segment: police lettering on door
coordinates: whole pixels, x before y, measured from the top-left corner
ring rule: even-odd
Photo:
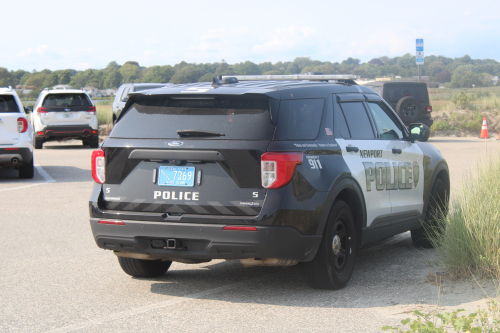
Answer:
[[[374,187],[377,191],[388,190],[403,190],[415,188],[418,184],[420,173],[418,162],[408,163],[410,162],[363,162],[366,180],[366,190],[371,192]],[[359,155],[369,157],[373,156],[377,157],[382,155],[375,151],[367,151],[366,155],[361,154]]]

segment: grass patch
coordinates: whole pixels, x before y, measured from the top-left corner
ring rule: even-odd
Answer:
[[[97,112],[98,120],[98,124],[101,125],[107,124],[111,124],[113,119],[112,102],[113,101],[107,101],[103,102],[95,103]]]
[[[452,207],[447,217],[439,218],[446,231],[441,233],[438,228],[430,230],[431,239],[442,259],[448,272],[452,278],[459,278],[466,277],[472,274],[490,278],[493,277],[500,280],[500,160],[500,156],[491,158],[483,164],[478,165],[477,174],[470,173],[466,179],[462,188],[453,200]]]
[[[471,313],[467,316],[464,315],[460,316],[459,313],[465,311],[461,309],[451,312],[439,313],[423,313],[419,311],[413,311],[417,318],[413,321],[409,318],[402,320],[401,323],[404,326],[408,325],[409,329],[405,330],[399,327],[386,326],[382,327],[383,331],[402,333],[416,332],[423,333],[467,332],[475,333],[478,332],[500,332],[500,307],[494,299],[487,303],[487,308],[478,310],[477,312]]]

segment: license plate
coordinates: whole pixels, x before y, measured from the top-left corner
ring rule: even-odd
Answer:
[[[63,118],[72,118],[72,113],[64,113],[63,116]]]
[[[195,171],[195,167],[183,167],[163,166],[159,166],[159,172],[158,185],[163,186],[170,186],[193,187],[194,185]]]

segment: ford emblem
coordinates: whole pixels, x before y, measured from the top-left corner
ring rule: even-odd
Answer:
[[[170,141],[172,142],[168,142],[169,147],[170,146],[177,147],[183,145],[183,142],[179,141]]]

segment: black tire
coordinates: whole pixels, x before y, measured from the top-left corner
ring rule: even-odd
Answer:
[[[150,260],[134,259],[132,258],[118,257],[119,264],[124,272],[129,275],[135,277],[149,278],[156,277],[164,275],[166,271],[170,268],[172,261]]]
[[[33,178],[34,174],[34,159],[32,156],[31,162],[23,165],[19,168],[19,177],[25,179],[29,179]]]
[[[98,148],[99,146],[99,139],[98,135],[97,135],[90,137],[89,142],[90,148]]]
[[[408,125],[408,124],[413,123],[420,117],[421,112],[421,108],[420,104],[416,98],[412,96],[406,96],[399,100],[396,105],[396,112],[404,123]]]
[[[89,146],[90,145],[90,141],[86,139],[82,139],[82,145],[85,146]]]
[[[428,248],[434,248],[433,244],[430,239],[435,232],[440,233],[444,232],[444,227],[439,223],[441,214],[446,214],[447,212],[449,198],[445,184],[441,179],[437,178],[434,183],[432,188],[427,210],[425,220],[420,228],[411,231],[411,236],[413,244],[417,247]]]
[[[314,259],[309,262],[305,262],[301,264],[304,276],[310,286],[316,289],[324,289],[335,290],[343,288],[349,281],[353,271],[356,253],[356,230],[353,216],[349,207],[344,201],[335,201],[323,233],[323,237],[317,253]]]
[[[36,138],[35,136],[34,143],[34,148],[37,149],[42,149],[43,147],[43,142],[44,142],[43,138]]]

